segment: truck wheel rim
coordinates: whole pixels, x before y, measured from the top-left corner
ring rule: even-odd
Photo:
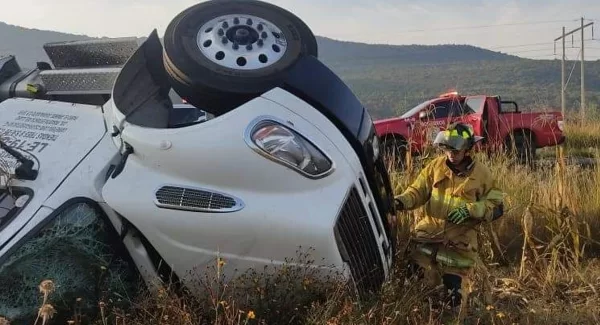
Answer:
[[[197,45],[201,53],[212,62],[224,67],[241,70],[254,70],[263,68],[274,64],[282,58],[287,49],[287,42],[282,31],[276,25],[269,21],[255,16],[254,15],[226,15],[215,18],[204,24],[197,33]]]

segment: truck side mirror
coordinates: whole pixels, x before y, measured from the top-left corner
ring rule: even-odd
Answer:
[[[425,119],[429,116],[428,115],[427,111],[420,111],[419,114],[419,119]]]

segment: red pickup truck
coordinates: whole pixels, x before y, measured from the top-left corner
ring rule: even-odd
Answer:
[[[534,162],[537,148],[559,145],[565,141],[565,136],[563,132],[563,115],[559,112],[521,112],[516,101],[504,101],[498,96],[488,96],[484,95],[468,96],[460,95],[455,91],[424,102],[411,109],[399,117],[385,119],[375,121],[376,131],[383,144],[383,151],[389,154],[393,152],[403,161],[409,147],[413,155],[420,155],[432,142],[437,132],[444,129],[448,124],[459,121],[467,123],[473,127],[475,134],[486,137],[475,149],[489,152],[514,148],[520,162]]]

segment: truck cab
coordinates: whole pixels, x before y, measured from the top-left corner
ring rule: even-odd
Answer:
[[[260,271],[286,266],[342,276],[362,299],[377,291],[392,274],[396,234],[387,221],[395,214],[392,187],[371,115],[347,85],[318,59],[317,42],[311,30],[298,17],[282,8],[262,1],[233,0],[229,1],[206,1],[194,5],[173,18],[162,40],[154,29],[146,39],[88,40],[45,46],[54,68],[47,63],[23,72],[13,57],[0,62],[0,208],[6,212],[0,214],[0,314],[17,323],[33,323],[37,314],[40,281],[51,280],[56,286],[51,302],[64,318],[77,302],[80,310],[94,311],[99,300],[124,301],[143,285],[151,288],[160,280],[173,280],[198,295],[206,294],[196,281],[219,257],[228,261],[220,276],[230,280],[252,270]],[[300,259],[308,251],[310,260]]]

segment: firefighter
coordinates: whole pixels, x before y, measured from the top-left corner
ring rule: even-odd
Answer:
[[[409,273],[418,275],[431,285],[443,283],[447,291],[446,302],[453,307],[463,306],[471,286],[471,277],[479,260],[477,242],[478,224],[495,220],[503,214],[503,194],[496,186],[490,170],[482,163],[474,160],[471,155],[473,146],[483,138],[475,135],[469,125],[456,123],[437,134],[433,143],[445,153],[426,165],[412,184],[402,193],[395,197],[398,210],[412,210],[424,206],[424,218],[418,222],[411,238],[408,250],[409,264]]]

